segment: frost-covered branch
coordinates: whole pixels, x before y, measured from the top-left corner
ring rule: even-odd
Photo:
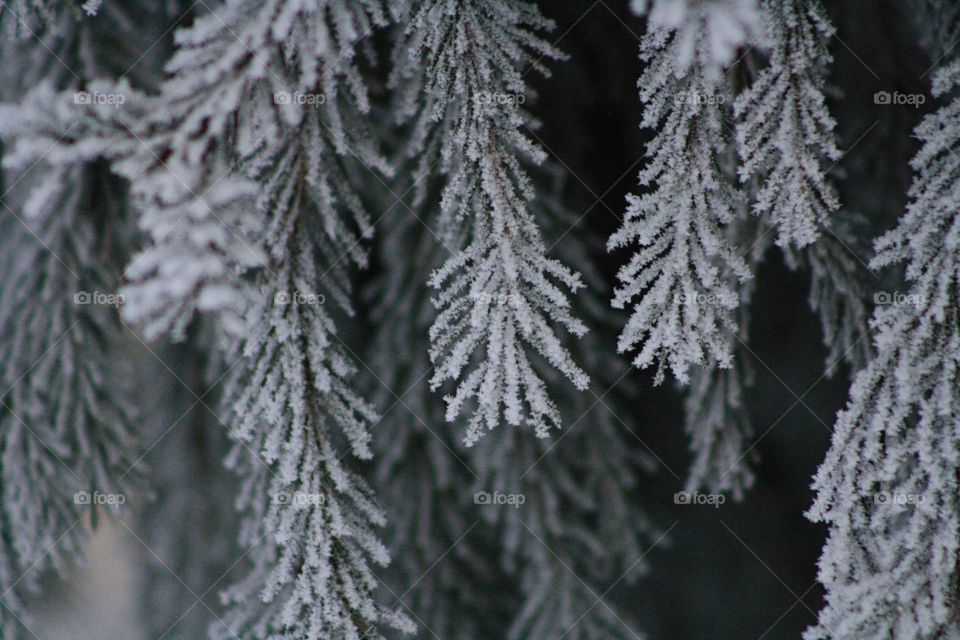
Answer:
[[[568,295],[582,286],[577,274],[547,255],[540,231],[528,208],[535,195],[523,163],[542,161],[544,153],[519,130],[530,121],[522,108],[528,93],[523,74],[529,67],[543,70],[539,60],[559,54],[534,32],[552,26],[531,4],[510,0],[500,2],[424,0],[409,12],[402,66],[394,71],[398,79],[421,82],[424,104],[414,125],[414,153],[430,166],[438,163],[448,178],[443,197],[440,237],[459,250],[434,272],[429,283],[440,291],[434,304],[441,310],[431,329],[431,359],[437,367],[430,384],[436,389],[449,379],[458,382],[455,392],[446,398],[448,421],[464,411],[470,414],[465,441],[472,443],[501,423],[531,426],[540,437],[561,424],[556,406],[547,392],[539,360],[562,372],[579,390],[587,387],[588,375],[574,362],[554,331],[557,325],[580,337],[587,327],[572,314]]]
[[[380,585],[371,565],[386,565],[390,555],[373,530],[385,520],[365,482],[342,461],[338,445],[343,440],[356,456],[370,458],[368,426],[376,419],[371,407],[352,390],[349,380],[355,368],[349,353],[341,346],[331,317],[315,289],[321,281],[323,217],[314,217],[310,200],[303,200],[274,225],[275,235],[270,242],[276,267],[260,278],[260,298],[250,314],[250,333],[237,357],[244,358],[225,395],[233,417],[231,434],[237,441],[230,463],[243,477],[240,506],[246,517],[241,543],[250,549],[251,569],[223,595],[230,608],[225,620],[228,628],[212,625],[214,638],[228,638],[239,629],[244,638],[294,637],[312,640],[331,638],[378,638],[387,626],[411,632],[413,626],[405,616],[377,604],[373,598]],[[305,179],[295,173],[293,182]]]
[[[723,126],[723,106],[729,98],[725,85],[711,82],[698,65],[678,66],[684,54],[685,41],[676,34],[656,29],[647,32],[641,46],[641,58],[647,66],[638,84],[644,108],[642,126],[660,129],[646,147],[647,164],[638,177],[645,194],[628,196],[629,205],[622,226],[610,239],[607,248],[636,247],[636,253],[620,270],[613,304],[615,308],[633,307],[617,345],[620,352],[641,348],[633,363],[640,368],[658,362],[657,381],[661,381],[667,366],[680,382],[688,382],[690,365],[702,365],[712,358],[722,367],[731,366],[731,337],[739,295],[730,280],[744,281],[751,275],[723,229],[734,219],[740,195],[721,170],[717,155],[729,144]]]
[[[831,447],[815,478],[816,499],[808,514],[813,520],[826,522],[831,528],[820,562],[819,578],[827,590],[827,603],[806,638],[855,638],[930,639],[957,635],[957,557],[960,552],[958,474],[960,467],[960,294],[960,217],[955,186],[960,178],[960,136],[956,125],[960,112],[960,100],[955,99],[922,121],[916,132],[923,144],[912,163],[917,175],[910,191],[911,203],[897,227],[879,239],[873,267],[903,263],[910,286],[909,295],[876,308],[872,322],[875,332],[876,355],[855,378],[847,407],[838,416]],[[939,96],[955,89],[960,79],[960,63],[952,62],[935,76],[934,91]]]
[[[837,195],[825,176],[822,163],[840,158],[833,131],[835,122],[827,109],[823,92],[825,69],[831,60],[825,43],[834,30],[817,5],[797,0],[763,0],[771,49],[769,63],[750,86],[738,95],[734,107],[737,118],[737,142],[742,163],[739,168],[740,179],[744,181],[755,175],[762,175],[762,185],[754,197],[753,212],[766,218],[778,231],[777,245],[802,247],[817,241],[822,226],[839,206]]]

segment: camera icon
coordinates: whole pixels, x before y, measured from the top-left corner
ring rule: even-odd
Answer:
[[[874,94],[874,103],[880,105],[891,104],[892,98],[891,94],[886,91],[879,91]]]
[[[285,305],[290,304],[291,298],[290,294],[287,292],[277,292],[274,297],[274,305]]]
[[[87,505],[91,504],[91,495],[89,492],[80,490],[82,491],[77,491],[74,495],[74,503],[78,505]]]
[[[74,303],[79,305],[83,305],[90,304],[92,300],[92,295],[88,292],[82,291],[74,294]]]
[[[479,491],[474,494],[474,503],[482,505],[491,504],[491,493],[484,491]]]
[[[282,492],[275,494],[274,499],[278,504],[285,505],[291,503],[291,496],[287,493]]]
[[[281,91],[274,94],[274,100],[275,104],[287,105],[292,103],[292,97],[291,92]]]
[[[887,305],[893,303],[893,298],[891,292],[878,292],[874,294],[874,303],[878,305]]]
[[[890,501],[890,494],[887,492],[880,492],[874,495],[874,500],[876,504],[884,504]]]
[[[685,491],[679,491],[674,494],[674,503],[680,505],[691,504],[692,500],[692,493]]]
[[[74,104],[78,104],[80,105],[87,104],[91,104],[91,93],[84,91],[75,92],[73,99]]]

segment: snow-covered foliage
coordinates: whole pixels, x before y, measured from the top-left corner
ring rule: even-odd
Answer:
[[[304,130],[273,147],[265,147],[247,161],[261,173],[256,179],[266,186],[256,205],[268,221],[263,241],[269,256],[268,267],[258,277],[258,295],[248,317],[249,327],[241,348],[231,359],[240,360],[225,396],[232,436],[236,441],[230,464],[243,478],[240,506],[245,515],[241,542],[249,551],[251,569],[223,597],[231,605],[225,629],[213,624],[213,637],[229,637],[236,628],[259,639],[282,633],[301,638],[374,638],[382,627],[410,628],[409,620],[372,600],[379,584],[370,564],[386,565],[389,554],[372,529],[385,521],[365,482],[342,461],[341,442],[359,458],[371,457],[369,427],[376,417],[371,407],[352,390],[353,356],[338,336],[327,299],[351,313],[345,269],[338,264],[344,257],[361,263],[364,253],[355,250],[359,226],[365,223],[356,195],[350,192],[351,176],[329,172],[348,159],[326,163],[326,154],[336,154],[326,143],[324,122],[315,110],[300,123]],[[251,608],[250,601],[262,598],[263,605]]]
[[[834,120],[827,110],[823,92],[825,67],[831,61],[824,42],[832,33],[832,28],[817,5],[795,0],[764,0],[771,51],[768,66],[761,71],[753,84],[737,96],[734,108],[738,119],[737,141],[742,163],[739,168],[741,180],[745,181],[757,173],[763,177],[763,185],[754,196],[753,211],[758,215],[765,216],[778,230],[777,245],[801,247],[815,242],[829,215],[839,207],[837,195],[825,176],[821,165],[826,161],[835,162],[840,154],[833,136]]]
[[[448,429],[439,428],[444,414],[428,390],[427,332],[432,320],[424,277],[448,256],[432,228],[442,214],[437,188],[414,188],[411,205],[396,204],[388,210],[379,236],[378,254],[385,264],[400,264],[399,255],[414,255],[403,270],[389,269],[371,288],[377,299],[372,320],[378,328],[370,362],[380,405],[386,408],[377,438],[378,480],[394,520],[387,528],[398,560],[391,573],[391,595],[406,602],[420,624],[421,637],[489,638],[634,638],[637,623],[628,614],[597,598],[618,578],[628,584],[643,573],[643,545],[652,539],[652,529],[636,496],[646,461],[635,454],[631,429],[615,416],[631,414],[624,400],[636,392],[636,385],[619,379],[628,367],[603,348],[596,334],[567,339],[570,352],[598,373],[599,393],[559,394],[558,411],[568,429],[556,440],[541,440],[527,430],[511,431],[508,441],[491,435],[469,448],[455,441]],[[544,178],[561,172],[549,161],[536,171],[539,197],[529,207],[547,237],[558,237],[576,225],[577,217],[554,192],[557,186]],[[559,259],[580,271],[589,290],[604,290],[603,279],[591,268],[592,251],[602,250],[602,243],[581,242],[555,245]],[[606,317],[603,299],[595,294],[576,299],[582,316]],[[520,510],[483,501],[495,493],[523,495]],[[556,370],[544,377],[549,389],[562,389],[569,382]],[[500,598],[481,586],[496,583]]]
[[[684,401],[684,428],[690,439],[689,448],[693,457],[684,490],[691,492],[704,488],[714,492],[730,492],[737,501],[752,487],[755,478],[749,464],[757,459],[756,452],[751,449],[750,440],[753,430],[744,395],[747,388],[752,385],[755,373],[742,348],[735,348],[736,359],[730,367],[720,367],[715,360],[694,370]],[[746,344],[748,320],[746,310],[740,307],[738,343]],[[743,295],[750,294],[748,288]]]
[[[523,74],[528,67],[544,71],[540,59],[560,54],[535,32],[552,26],[532,4],[513,0],[503,2],[427,0],[414,7],[406,18],[407,29],[396,82],[418,83],[424,95],[414,126],[414,153],[422,156],[421,164],[438,165],[447,177],[438,236],[454,253],[430,278],[431,285],[439,290],[435,303],[440,311],[431,329],[431,358],[436,367],[430,383],[436,389],[449,379],[458,382],[454,393],[446,397],[448,421],[464,411],[470,415],[465,440],[471,444],[502,423],[531,426],[541,438],[560,425],[556,404],[548,394],[537,359],[562,372],[580,391],[586,388],[589,376],[574,362],[554,330],[558,326],[579,337],[588,330],[572,313],[568,294],[583,286],[577,274],[547,255],[541,233],[527,206],[535,196],[524,163],[543,161],[544,153],[520,128],[531,124],[522,107],[529,93]]]
[[[366,264],[365,252],[358,242],[369,230],[367,215],[355,190],[359,160],[389,173],[364,136],[358,117],[369,108],[361,79],[350,61],[338,61],[372,25],[385,19],[373,3],[367,9],[281,3],[276,16],[248,12],[237,2],[230,32],[245,28],[287,41],[293,32],[296,42],[313,43],[314,50],[263,51],[284,66],[280,78],[253,88],[260,100],[239,109],[236,137],[241,172],[252,182],[263,185],[251,208],[262,222],[257,238],[268,259],[256,278],[243,341],[234,357],[240,360],[224,397],[235,444],[229,463],[242,477],[240,508],[244,515],[241,544],[248,549],[249,570],[223,594],[230,610],[210,627],[213,637],[230,637],[239,630],[250,637],[375,638],[388,627],[411,630],[409,619],[374,600],[379,584],[372,565],[386,565],[390,556],[374,531],[385,519],[364,480],[342,461],[342,444],[360,458],[371,457],[368,428],[375,418],[372,408],[353,390],[354,356],[337,335],[334,308],[352,314],[347,267]],[[340,40],[329,42],[331,24],[336,24]],[[183,41],[206,42],[200,31]],[[299,95],[325,97],[301,102]]]
[[[720,368],[714,364],[694,371],[685,400],[685,429],[690,438],[690,450],[694,457],[685,486],[686,491],[692,492],[704,487],[713,492],[730,492],[737,501],[753,486],[755,477],[748,464],[756,458],[751,454],[749,441],[753,430],[744,397],[745,389],[751,382],[753,372],[744,361],[739,360],[728,368]]]
[[[832,132],[834,124],[824,104],[824,66],[830,61],[823,42],[832,29],[816,9],[790,1],[765,1],[760,9],[748,3],[705,2],[659,2],[648,8],[641,2],[638,10],[649,10],[648,29],[640,48],[645,70],[638,84],[644,108],[642,126],[658,130],[646,149],[647,164],[638,177],[644,194],[630,197],[623,225],[610,239],[609,248],[634,247],[639,248],[618,275],[621,284],[612,302],[616,308],[630,307],[631,313],[618,345],[620,351],[640,350],[633,361],[639,368],[658,363],[657,380],[661,380],[667,367],[681,383],[689,381],[689,367],[714,362],[719,369],[730,367],[739,285],[751,275],[725,227],[731,224],[744,197],[729,181],[720,167],[720,157],[731,147],[727,114],[732,101],[737,115],[736,138],[741,160],[737,173],[748,188],[753,210],[778,228],[778,244],[804,246],[816,240],[828,214],[839,206],[832,186],[825,179],[821,162],[839,158]],[[770,46],[770,62],[734,99],[719,72],[742,44]],[[762,14],[765,28],[761,39],[755,23]],[[763,178],[758,186],[751,185],[754,175]]]
[[[874,268],[903,263],[911,290],[903,297],[878,306],[872,319],[877,354],[855,378],[847,407],[839,414],[830,451],[814,479],[817,496],[809,516],[831,526],[820,564],[820,579],[827,589],[827,603],[807,638],[936,638],[957,636],[957,555],[960,550],[959,500],[957,491],[960,391],[960,305],[960,225],[954,185],[960,177],[960,140],[955,123],[960,114],[960,100],[955,99],[924,119],[915,132],[923,144],[912,164],[917,176],[910,192],[911,203],[897,227],[878,240]],[[952,62],[936,74],[933,91],[940,96],[954,90],[960,80],[960,63]]]
[[[159,138],[143,159],[157,168],[157,187],[144,193],[145,202],[160,200],[162,206],[144,211],[140,224],[156,242],[136,258],[128,269],[131,320],[144,322],[148,336],[166,329],[180,330],[194,309],[222,312],[228,329],[239,329],[246,301],[236,272],[262,263],[261,249],[247,238],[256,234],[261,219],[251,212],[256,184],[231,171],[234,161],[258,153],[267,158],[283,138],[285,127],[299,127],[309,106],[324,102],[332,144],[345,153],[348,144],[338,106],[344,100],[364,111],[367,107],[366,91],[352,62],[354,41],[385,19],[377,3],[271,2],[261,5],[232,0],[177,35],[178,51],[166,68],[172,78],[164,85],[155,114],[147,116],[144,135],[133,134],[137,141]],[[243,121],[229,148],[225,134],[238,117]],[[330,25],[337,24],[337,37]]]
[[[296,293],[314,295],[310,288],[320,281],[316,235],[323,232],[319,222],[298,207],[277,226],[286,243],[276,242],[277,268],[261,278],[260,297],[250,315],[251,332],[237,356],[243,359],[226,393],[227,405],[233,413],[231,435],[238,441],[231,455],[231,466],[241,474],[240,509],[246,514],[240,543],[249,548],[250,571],[223,594],[230,607],[223,627],[214,622],[212,633],[214,638],[228,638],[239,632],[250,638],[292,637],[316,640],[328,638],[380,638],[378,629],[389,627],[411,630],[409,619],[374,602],[373,596],[379,585],[370,563],[385,565],[390,556],[372,529],[385,521],[364,480],[341,461],[340,440],[358,457],[370,457],[368,425],[376,418],[371,407],[351,390],[352,359],[336,335],[331,316],[318,302],[298,303]]]
[[[640,348],[633,362],[638,368],[658,363],[657,381],[662,380],[667,366],[680,382],[689,381],[689,368],[714,358],[721,368],[731,366],[731,332],[740,295],[734,285],[750,276],[747,266],[723,229],[734,220],[741,195],[722,172],[718,157],[728,144],[723,122],[725,105],[730,99],[726,85],[709,81],[701,67],[693,64],[684,71],[676,62],[684,56],[685,40],[666,30],[650,30],[644,37],[640,56],[647,66],[638,84],[644,108],[641,126],[659,129],[646,148],[646,165],[639,175],[640,186],[649,189],[641,195],[628,196],[628,208],[621,227],[609,240],[608,248],[637,247],[634,254],[618,273],[619,285],[612,303],[616,308],[631,307],[631,314],[617,344],[620,353]]]
[[[247,203],[255,191],[253,184],[236,177],[222,177],[228,162],[222,150],[189,160],[174,155],[175,135],[149,133],[159,124],[147,122],[164,112],[160,99],[137,92],[124,83],[93,82],[85,94],[56,92],[48,85],[40,85],[24,98],[41,106],[37,111],[4,110],[4,135],[17,138],[13,150],[5,159],[8,166],[27,166],[38,161],[67,166],[106,157],[116,172],[134,185],[131,194],[140,213],[139,224],[152,240],[145,250],[135,256],[124,273],[130,280],[122,290],[127,302],[123,310],[126,321],[140,325],[145,338],[154,339],[166,332],[180,336],[197,308],[220,312],[231,327],[237,328],[243,308],[242,295],[236,282],[235,267],[260,264],[259,254],[228,225],[249,218]],[[123,101],[122,109],[113,104],[77,101],[78,95],[109,96],[114,102]],[[219,219],[213,208],[223,208]]]
[[[643,295],[621,338],[621,349],[643,346],[635,364],[646,367],[657,356],[661,367],[668,363],[683,383],[690,365],[695,365],[686,399],[686,425],[694,457],[686,490],[731,491],[736,499],[754,482],[747,462],[756,455],[748,441],[752,431],[742,392],[753,376],[751,363],[732,356],[747,342],[748,306],[753,283],[743,281],[762,260],[773,228],[790,267],[806,266],[811,273],[811,307],[820,314],[828,350],[828,375],[843,358],[856,368],[862,364],[870,342],[863,340],[866,318],[864,288],[854,262],[838,233],[854,244],[842,224],[819,243],[821,227],[839,206],[835,191],[824,175],[821,162],[840,158],[823,94],[824,68],[830,59],[824,44],[832,29],[816,7],[792,2],[766,1],[761,4],[765,23],[762,44],[770,49],[769,61],[755,72],[761,58],[757,50],[743,53],[744,67],[736,81],[710,84],[708,64],[676,50],[656,57],[644,49],[643,56],[661,65],[663,80],[648,79],[657,67],[652,63],[640,83],[646,126],[663,126],[648,148],[649,165],[640,182],[654,191],[632,200],[626,223],[610,244],[639,241],[644,248],[620,273],[622,285],[614,304],[621,305],[638,295]],[[676,224],[679,217],[664,215],[664,200],[675,208],[688,197],[697,220],[713,223],[708,237],[697,227]],[[713,191],[729,188],[735,174],[743,184],[743,197],[710,206]],[[694,133],[704,115],[714,118],[708,135],[691,144],[676,135],[691,135],[679,123],[692,123]],[[731,89],[737,94],[734,102],[737,159],[731,157],[733,144],[724,130]],[[699,68],[704,74],[696,88],[680,89],[664,84],[695,73]],[[708,259],[682,256],[691,249],[670,240],[675,236],[682,242],[698,241]],[[649,18],[650,42],[658,29],[677,24],[657,18],[655,7]],[[759,226],[748,224],[740,211],[748,205],[762,220]],[[670,94],[681,97],[662,108],[667,115],[650,109]],[[710,168],[707,181],[688,169],[692,166]],[[678,147],[687,154],[683,162],[670,162]],[[661,36],[674,49],[679,36]],[[703,44],[696,51],[716,50],[713,44]],[[742,258],[731,264],[730,256],[743,252]],[[698,5],[703,11],[717,4],[708,2]],[[722,251],[727,264],[711,255]],[[727,31],[745,37],[747,29]],[[710,218],[717,210],[723,213],[720,220]],[[694,325],[709,319],[712,325]]]
[[[718,80],[725,67],[734,62],[739,48],[755,43],[765,35],[764,17],[758,0],[632,0],[631,7],[637,15],[647,15],[649,29],[659,31],[675,31],[677,40],[675,63],[679,72],[684,73],[692,66],[699,66],[711,81]]]

